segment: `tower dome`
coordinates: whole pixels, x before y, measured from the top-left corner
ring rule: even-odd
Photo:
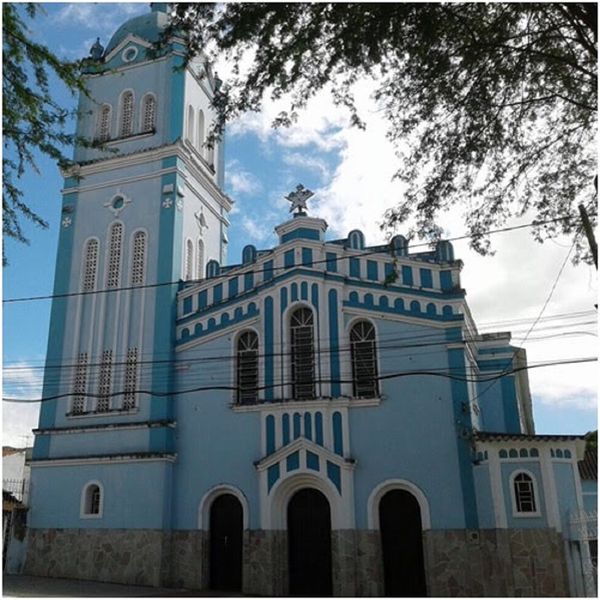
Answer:
[[[106,48],[106,54],[110,53],[117,46],[130,34],[134,35],[147,41],[153,43],[158,41],[161,34],[167,27],[169,19],[166,3],[151,3],[152,12],[132,18],[119,27],[112,37]]]

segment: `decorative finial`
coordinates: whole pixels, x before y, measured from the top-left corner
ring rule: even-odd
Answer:
[[[314,193],[306,188],[302,184],[298,184],[295,191],[288,194],[285,198],[291,203],[290,212],[297,210],[294,216],[302,216],[306,215],[306,203],[308,199],[314,195]]]
[[[90,50],[90,55],[93,60],[100,60],[104,52],[104,48],[100,43],[100,38],[98,37],[93,45]]]

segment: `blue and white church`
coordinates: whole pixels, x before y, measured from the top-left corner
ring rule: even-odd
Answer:
[[[123,23],[106,46],[95,43],[87,67],[88,95],[81,95],[77,133],[103,145],[75,148],[73,168],[65,174],[60,234],[42,406],[31,463],[31,497],[25,570],[27,574],[273,596],[561,596],[590,594],[590,549],[572,526],[573,518],[595,502],[595,488],[584,494],[578,468],[586,444],[581,436],[535,435],[525,351],[511,345],[510,333],[479,334],[461,286],[461,264],[447,240],[424,252],[411,252],[400,234],[384,245],[369,245],[358,229],[342,239],[329,239],[327,223],[306,209],[311,192],[300,186],[289,194],[292,215],[277,227],[278,245],[264,250],[248,244],[237,262],[227,258],[230,199],[224,192],[224,146],[205,144],[221,83],[203,55],[185,63],[185,40],[174,36],[159,53],[151,50],[168,23],[167,5],[153,4],[150,12]]]

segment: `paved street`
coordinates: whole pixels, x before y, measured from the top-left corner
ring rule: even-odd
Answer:
[[[3,597],[139,597],[196,597],[213,596],[231,597],[232,594],[220,592],[201,592],[193,590],[187,590],[168,588],[160,588],[66,579],[15,575],[3,575]]]

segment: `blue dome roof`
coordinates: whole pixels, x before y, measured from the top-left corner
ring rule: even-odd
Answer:
[[[160,35],[166,28],[168,24],[169,16],[159,8],[153,8],[153,12],[135,17],[124,23],[113,35],[106,48],[105,54],[109,53],[125,39],[128,35],[132,34],[149,42],[155,42],[159,40]]]

